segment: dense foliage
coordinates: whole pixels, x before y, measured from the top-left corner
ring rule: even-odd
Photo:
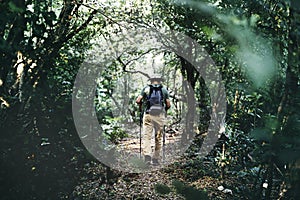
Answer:
[[[81,93],[73,87],[76,75],[82,63],[87,60],[103,69],[96,80],[95,101],[94,101],[97,118],[102,127],[102,134],[115,144],[125,137],[130,136],[130,128],[123,127],[125,123],[133,127],[138,125],[139,111],[134,102],[148,75],[142,66],[151,67],[148,61],[158,56],[166,64],[156,72],[164,75],[166,86],[171,90],[172,109],[170,113],[172,125],[188,117],[191,111],[199,116],[197,123],[197,139],[189,149],[186,162],[177,167],[194,177],[182,175],[181,179],[187,182],[203,178],[203,162],[212,162],[218,170],[220,178],[237,176],[242,182],[243,186],[236,186],[233,192],[241,198],[250,199],[299,199],[300,178],[300,153],[300,107],[299,70],[300,3],[296,0],[257,0],[253,1],[237,0],[232,1],[226,0],[172,0],[100,1],[47,0],[43,1],[7,0],[0,2],[0,109],[1,185],[0,195],[5,199],[47,199],[68,198],[79,180],[83,169],[93,158],[84,148],[76,132],[72,115],[72,95]],[[134,28],[142,30],[172,30],[184,33],[202,46],[214,61],[222,77],[222,81],[225,86],[227,109],[226,117],[220,124],[221,136],[213,151],[206,158],[199,158],[196,154],[205,138],[212,110],[208,84],[192,65],[180,55],[147,46],[139,49],[124,49],[116,54],[106,47],[106,43]],[[195,189],[180,181],[174,181],[171,185],[177,193],[188,199],[192,196],[202,195],[206,198],[206,193]],[[116,177],[111,178],[112,173],[108,167],[103,170],[98,184],[113,184]],[[184,97],[190,88],[194,91],[197,108],[190,107]],[[164,184],[157,184],[154,189],[160,194],[168,194],[172,189]],[[185,89],[182,79],[186,80],[191,87]],[[103,62],[107,57],[111,57],[110,62]]]

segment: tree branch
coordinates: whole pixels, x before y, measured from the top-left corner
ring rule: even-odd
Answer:
[[[69,40],[81,31],[87,27],[90,22],[91,22],[95,15],[98,11],[97,10],[93,10],[92,12],[86,21],[79,27],[70,33],[66,36],[63,42],[65,42]]]
[[[93,10],[101,14],[102,15],[110,21],[116,24],[117,24],[122,27],[126,28],[128,27],[126,27],[110,17],[103,12],[99,9],[96,9],[88,5],[83,3],[79,3],[77,2],[78,5],[81,5],[88,8]]]
[[[122,66],[123,71],[129,73],[139,73],[145,76],[145,77],[150,78],[150,76],[146,73],[139,70],[131,71],[127,70],[126,67],[133,61],[135,61],[139,59],[143,56],[147,54],[148,53],[154,49],[149,49],[149,50],[135,58],[125,63],[123,61],[121,58],[121,54],[117,59],[117,61],[119,61]]]

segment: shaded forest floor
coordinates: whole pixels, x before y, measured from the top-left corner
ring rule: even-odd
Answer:
[[[73,191],[72,199],[171,199],[241,199],[245,199],[236,192],[237,186],[241,184],[241,180],[234,176],[229,176],[222,179],[220,177],[220,172],[216,166],[212,163],[207,161],[200,164],[202,167],[189,165],[192,161],[183,157],[182,159],[166,167],[156,171],[141,173],[128,173],[111,171],[107,174],[107,168],[102,166],[100,163],[93,162],[86,165],[80,181]],[[108,180],[108,178],[108,176],[112,175]],[[219,189],[223,187],[222,191]]]
[[[93,162],[86,164],[83,171],[79,182],[72,194],[72,199],[171,199],[223,199],[246,199],[241,194],[240,189],[247,187],[251,188],[252,186],[241,185],[243,180],[234,175],[229,175],[221,178],[221,169],[217,166],[213,160],[206,158],[200,158],[196,153],[201,146],[201,138],[197,138],[195,143],[178,159],[174,162],[162,168],[150,172],[138,173],[130,173],[114,171],[102,165],[101,163]],[[120,145],[124,149],[139,153],[139,138],[136,136],[131,139],[127,138],[122,141]],[[179,134],[172,132],[166,132],[166,144],[171,144],[179,139]]]
[[[149,172],[139,173],[129,173],[113,170],[105,166],[90,156],[86,151],[82,149],[78,141],[74,143],[74,139],[79,138],[75,135],[69,135],[75,130],[69,130],[65,129],[61,133],[57,135],[59,143],[55,143],[50,140],[51,143],[47,145],[41,145],[43,141],[36,139],[35,144],[35,154],[25,155],[19,152],[27,152],[28,147],[24,144],[18,146],[14,143],[10,143],[6,140],[2,140],[2,148],[8,150],[3,152],[2,157],[2,169],[0,179],[3,187],[1,191],[1,199],[43,199],[70,199],[74,200],[97,199],[211,199],[250,199],[245,197],[244,192],[247,191],[251,194],[251,189],[254,188],[253,184],[247,185],[249,182],[245,176],[245,180],[233,173],[238,173],[238,169],[225,173],[225,177],[221,178],[221,170],[214,160],[214,156],[200,157],[198,153],[203,140],[200,136],[195,138],[194,142],[184,154],[168,165],[160,169]],[[120,146],[139,154],[139,130],[136,126],[132,131],[133,136],[123,140]],[[166,145],[174,144],[179,138],[180,133],[168,132],[166,136]],[[20,157],[24,159],[16,159]]]

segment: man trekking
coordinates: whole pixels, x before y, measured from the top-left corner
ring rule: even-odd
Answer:
[[[170,107],[169,93],[166,88],[163,87],[161,83],[162,79],[160,78],[149,78],[151,84],[143,88],[140,94],[136,99],[136,103],[142,106],[142,103],[144,103],[144,108],[143,127],[144,141],[143,150],[145,162],[149,164],[152,160],[153,165],[158,165],[160,159],[161,145],[162,141],[161,141],[163,129],[165,115],[164,114]],[[151,143],[151,139],[154,128],[155,134],[155,144],[153,156],[152,156]]]

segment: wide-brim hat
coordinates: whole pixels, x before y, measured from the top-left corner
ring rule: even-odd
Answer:
[[[160,77],[154,77],[147,79],[152,82],[157,81],[157,82],[161,82],[165,80],[164,79]]]

